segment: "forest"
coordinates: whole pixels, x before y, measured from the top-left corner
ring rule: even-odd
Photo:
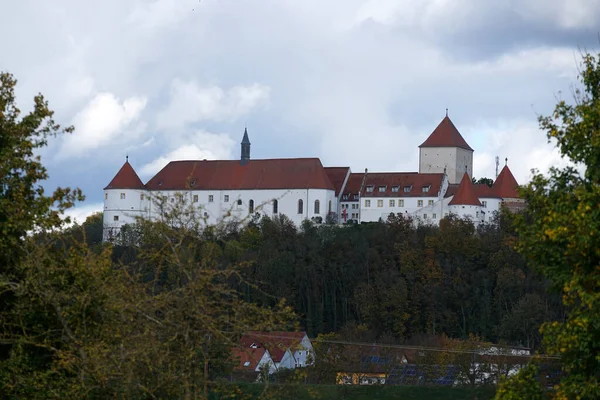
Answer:
[[[356,225],[336,225],[318,224],[308,221],[298,228],[283,215],[273,219],[266,217],[242,227],[229,224],[225,230],[208,229],[195,240],[219,246],[221,265],[240,263],[243,282],[253,283],[234,286],[246,301],[269,307],[284,299],[299,317],[300,327],[313,337],[321,333],[339,332],[350,338],[358,327],[362,340],[417,344],[426,337],[444,334],[452,338],[468,338],[471,333],[487,341],[539,350],[541,343],[539,329],[543,321],[564,320],[564,309],[557,293],[549,290],[546,280],[527,267],[523,259],[514,249],[516,238],[511,214],[505,211],[493,221],[476,229],[471,221],[451,217],[443,220],[440,226],[418,225],[400,215],[385,222]],[[126,265],[135,260],[137,248],[123,243],[114,247],[113,258]]]

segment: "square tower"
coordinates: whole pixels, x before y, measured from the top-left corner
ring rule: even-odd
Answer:
[[[465,173],[472,177],[473,169],[473,150],[464,139],[447,115],[445,117],[430,135],[419,147],[419,173],[447,173],[449,184],[458,184]]]

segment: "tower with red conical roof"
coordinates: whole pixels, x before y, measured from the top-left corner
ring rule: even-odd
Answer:
[[[482,212],[482,204],[475,191],[475,188],[470,177],[467,173],[464,173],[457,190],[448,204],[450,212],[461,217],[468,217],[475,221],[479,221],[482,217],[481,210]]]
[[[458,184],[466,172],[471,177],[473,172],[473,150],[462,136],[447,114],[444,118],[425,141],[419,147],[419,173],[447,173],[449,184]]]
[[[120,230],[123,225],[135,223],[137,217],[143,217],[147,216],[150,204],[150,197],[145,186],[129,162],[127,157],[126,161],[111,181],[104,189],[104,209],[103,218],[104,232],[103,236],[105,241],[111,241]]]

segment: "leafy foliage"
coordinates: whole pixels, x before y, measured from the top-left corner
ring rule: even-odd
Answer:
[[[600,101],[600,60],[594,55],[584,54],[580,76],[583,90],[575,90],[575,105],[560,101],[551,116],[539,118],[540,127],[546,131],[549,140],[555,140],[562,155],[584,169],[583,173],[572,167],[562,169],[552,168],[548,176],[537,174],[523,192],[529,206],[526,213],[518,221],[519,251],[550,280],[552,287],[561,292],[564,305],[569,308],[566,321],[558,321],[544,324],[542,329],[546,350],[561,356],[565,376],[557,387],[556,398],[565,399],[585,399],[600,398],[600,291],[600,207]]]

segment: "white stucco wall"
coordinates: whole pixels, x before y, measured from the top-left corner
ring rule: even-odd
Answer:
[[[109,189],[104,191],[104,205],[103,212],[104,240],[107,240],[111,230],[115,233],[124,225],[134,223],[137,217],[144,217],[149,218],[149,197],[146,190],[122,189]],[[125,199],[120,198],[124,193]],[[142,195],[144,195],[144,199],[142,201]],[[114,219],[118,216],[118,220]]]
[[[388,197],[377,197],[361,198],[361,222],[377,222],[381,218],[384,222],[390,213],[412,214],[421,208],[426,207],[429,203],[431,201],[435,203],[438,199],[437,197],[400,197],[396,198]],[[394,200],[395,207],[390,207],[390,200]],[[381,207],[377,206],[379,201],[383,202]],[[419,201],[423,201],[423,205],[419,207]],[[370,202],[369,206],[366,205]]]
[[[276,365],[279,370],[284,369],[294,369],[295,367],[295,361],[294,357],[292,353],[289,349],[287,349],[284,354],[281,361]]]
[[[265,350],[265,352],[256,367],[255,371],[258,372],[264,367],[268,367],[268,372],[269,374],[273,374],[277,369],[274,362],[273,361],[268,350]]]
[[[464,149],[453,147],[423,147],[419,149],[419,173],[443,173],[445,168],[450,184],[459,184],[465,172],[465,166],[467,166],[467,171],[472,177],[473,167],[473,152]]]
[[[294,351],[293,356],[294,354],[295,361],[298,365],[298,367],[303,367],[307,366],[309,361],[311,366],[315,361],[315,356],[313,348],[308,336],[305,335],[297,348],[293,349]]]
[[[260,190],[242,190],[238,191],[228,190],[198,191],[150,191],[113,189],[105,191],[104,212],[104,220],[105,228],[119,228],[125,224],[135,222],[136,217],[144,217],[155,220],[160,218],[159,198],[165,197],[165,210],[169,210],[177,205],[183,199],[186,207],[191,206],[200,218],[206,216],[207,224],[215,224],[224,218],[243,220],[249,217],[249,208],[250,200],[254,200],[254,213],[271,217],[281,214],[285,214],[297,225],[301,224],[303,220],[320,216],[324,222],[329,211],[335,213],[338,208],[338,203],[334,190],[320,189]],[[278,204],[277,215],[273,211],[273,200],[277,200]],[[315,200],[319,200],[319,211],[315,212]],[[300,199],[304,203],[300,214],[298,203]],[[121,193],[125,193],[125,199],[121,199]],[[119,217],[119,221],[114,221],[115,216]],[[143,193],[145,200],[140,200]],[[199,201],[194,202],[195,195]],[[212,203],[208,200],[212,196]]]

